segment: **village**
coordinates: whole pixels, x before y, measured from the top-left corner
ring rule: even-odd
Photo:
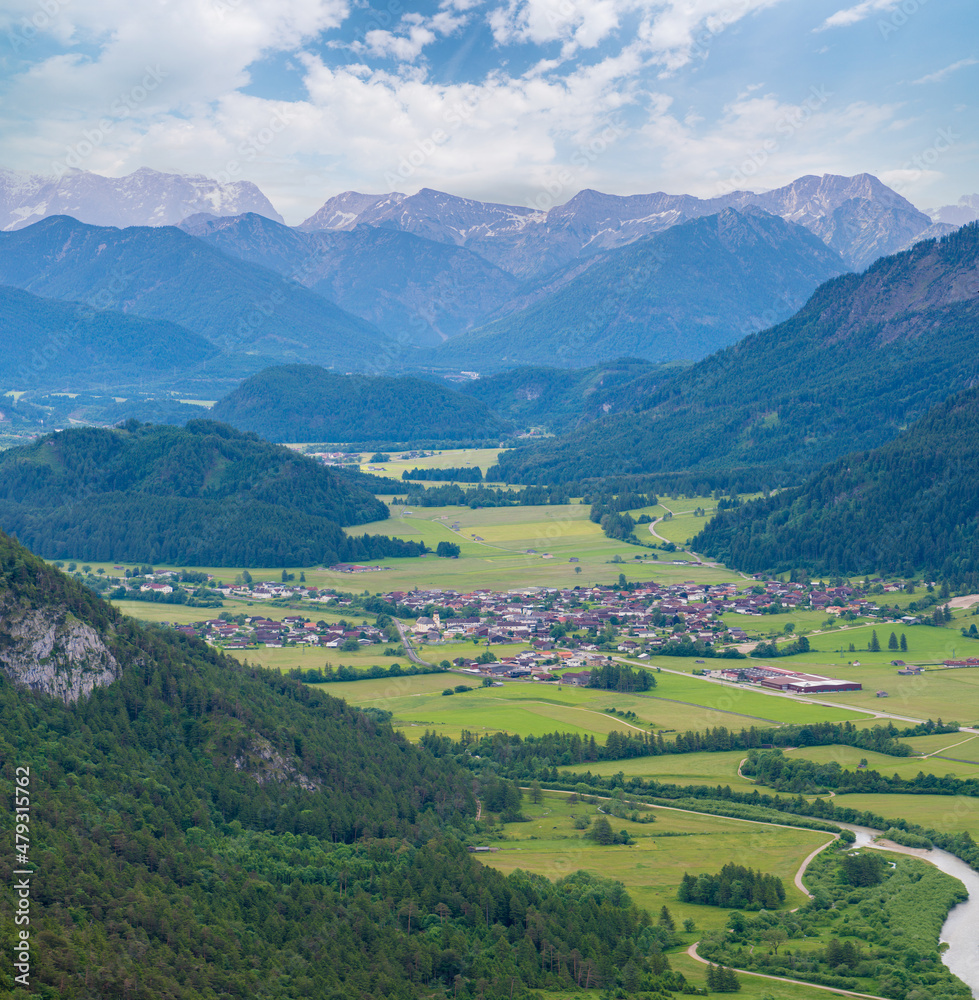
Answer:
[[[735,584],[653,583],[561,589],[531,588],[502,592],[480,589],[465,593],[438,589],[395,591],[366,596],[321,589],[288,579],[281,582],[239,581],[229,586],[210,583],[215,592],[239,608],[176,629],[228,650],[298,646],[346,652],[384,645],[383,656],[401,656],[494,679],[533,679],[587,685],[592,670],[617,656],[644,661],[658,654],[695,656],[701,675],[795,693],[853,690],[853,683],[796,671],[740,662],[758,641],[756,627],[751,634],[729,620],[732,614],[754,617],[795,611],[818,611],[830,618],[856,619],[883,615],[882,620],[909,626],[920,620],[912,615],[893,617],[856,586],[818,587],[776,580],[758,581],[740,591]],[[175,574],[159,571],[131,583],[142,591],[170,593],[180,586]],[[278,619],[247,612],[249,603],[272,603],[295,611]]]

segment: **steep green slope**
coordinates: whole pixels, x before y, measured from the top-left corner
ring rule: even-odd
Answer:
[[[457,383],[459,391],[478,400],[523,428],[542,427],[552,432],[561,432],[606,414],[630,410],[657,385],[673,377],[686,366],[681,364],[655,365],[641,359],[624,358],[587,368],[569,369],[542,367],[521,367],[482,378]]]
[[[557,482],[611,475],[657,474],[682,470],[711,471],[741,469],[734,477],[771,485],[792,480],[855,448],[878,447],[950,394],[971,385],[979,375],[974,335],[979,323],[979,225],[973,224],[939,241],[927,241],[902,254],[880,260],[862,275],[847,275],[823,284],[793,319],[756,334],[708,358],[654,389],[631,413],[601,419],[573,434],[503,454],[498,474],[512,482]]]
[[[753,208],[740,213],[730,208],[714,216],[693,220],[632,244],[602,253],[597,260],[572,265],[528,292],[529,306],[493,323],[456,337],[430,353],[433,364],[491,372],[522,365],[589,366],[623,356],[643,358],[657,362],[698,359],[794,312],[821,282],[846,270],[841,258],[807,230]]]
[[[550,950],[575,958],[590,981],[616,985],[618,966],[631,962],[640,988],[682,987],[660,952],[668,937],[633,906],[618,884],[589,875],[573,875],[556,884],[520,872],[507,877],[474,861],[455,835],[476,830],[472,773],[407,742],[384,721],[275,673],[241,666],[202,643],[129,620],[0,534],[0,795],[25,806],[28,861],[15,862],[13,849],[0,853],[0,877],[8,888],[30,871],[30,925],[14,924],[15,893],[0,893],[0,945],[8,957],[0,970],[0,994],[63,1000],[195,1000],[393,997],[409,1000],[454,992],[496,1000],[532,997],[527,988],[573,989],[577,965],[545,959]],[[106,644],[122,667],[118,679],[69,704],[51,697],[35,683],[45,664],[34,663],[35,690],[26,689],[4,659],[12,628],[30,618],[38,635],[66,613]],[[14,983],[13,944],[26,929],[30,960],[29,981]],[[0,810],[0,832],[10,847],[15,843],[15,812]]]
[[[272,440],[287,442],[366,442],[453,441],[498,438],[512,429],[510,424],[490,411],[485,404],[435,383],[411,377],[339,375],[313,365],[292,365],[271,368],[254,375],[213,407],[213,417]]]
[[[117,387],[137,383],[166,382],[205,370],[221,352],[203,337],[171,322],[141,318],[110,310],[100,311],[86,305],[44,298],[10,287],[0,287],[0,386],[22,390],[69,385],[74,390],[107,383]]]
[[[85,225],[64,216],[52,217],[18,231],[0,233],[0,282],[48,297],[87,303],[97,309],[115,308],[133,315],[175,322],[203,337],[233,359],[251,353],[283,361],[310,360],[346,367],[364,366],[396,346],[369,323],[354,317],[318,295],[262,266],[232,257],[174,227],[118,229]]]
[[[718,514],[694,540],[693,547],[742,570],[780,572],[799,567],[820,574],[884,573],[911,576],[921,572],[972,588],[979,588],[979,506],[976,499],[976,484],[979,480],[979,390],[973,389],[937,406],[895,440],[873,451],[850,454],[823,468],[801,487]]]
[[[0,453],[0,525],[39,554],[52,558],[140,561],[190,565],[296,565],[417,554],[420,548],[381,537],[347,538],[339,526],[384,519],[388,510],[375,497],[312,460],[210,420],[194,420],[185,428],[129,422],[119,429],[79,428],[49,435],[32,444]]]

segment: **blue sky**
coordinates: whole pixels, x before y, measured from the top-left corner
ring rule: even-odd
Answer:
[[[808,173],[874,173],[921,207],[934,207],[976,192],[979,10],[974,0],[431,0],[139,0],[6,0],[0,20],[0,166],[49,174],[76,167],[119,176],[143,166],[257,183],[289,222],[299,222],[330,196],[344,190],[413,192],[427,186],[485,200],[549,207],[588,187],[620,194],[661,190],[710,196],[736,188],[766,190]]]

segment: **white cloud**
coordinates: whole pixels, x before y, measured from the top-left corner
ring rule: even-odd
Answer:
[[[846,27],[859,22],[878,12],[883,12],[892,10],[898,6],[899,0],[861,0],[863,1],[851,7],[843,9],[831,15],[815,30],[820,31],[838,27]]]
[[[960,69],[977,64],[979,60],[972,58],[965,58],[933,73],[920,77],[912,82],[916,85],[941,82],[950,75]]]

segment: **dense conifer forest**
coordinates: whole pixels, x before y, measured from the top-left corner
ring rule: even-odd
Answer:
[[[117,429],[78,428],[45,436],[34,443],[0,453],[0,526],[44,557],[198,565],[304,565],[421,554],[425,547],[380,536],[347,537],[340,526],[386,519],[388,508],[356,483],[297,453],[209,420],[193,420],[184,428],[128,422]]]
[[[255,432],[268,439],[285,442],[369,442],[448,441],[498,439],[512,430],[512,424],[496,415],[480,401],[433,382],[417,378],[337,374],[315,365],[289,365],[269,368],[249,378],[212,408],[213,416],[243,430]]]
[[[979,521],[975,485],[979,477],[979,390],[970,389],[934,408],[897,439],[873,451],[850,454],[826,466],[800,487],[719,513],[692,542],[693,547],[747,572],[778,572],[803,569],[813,574],[881,573],[911,577],[924,571],[957,587],[979,588]]]

